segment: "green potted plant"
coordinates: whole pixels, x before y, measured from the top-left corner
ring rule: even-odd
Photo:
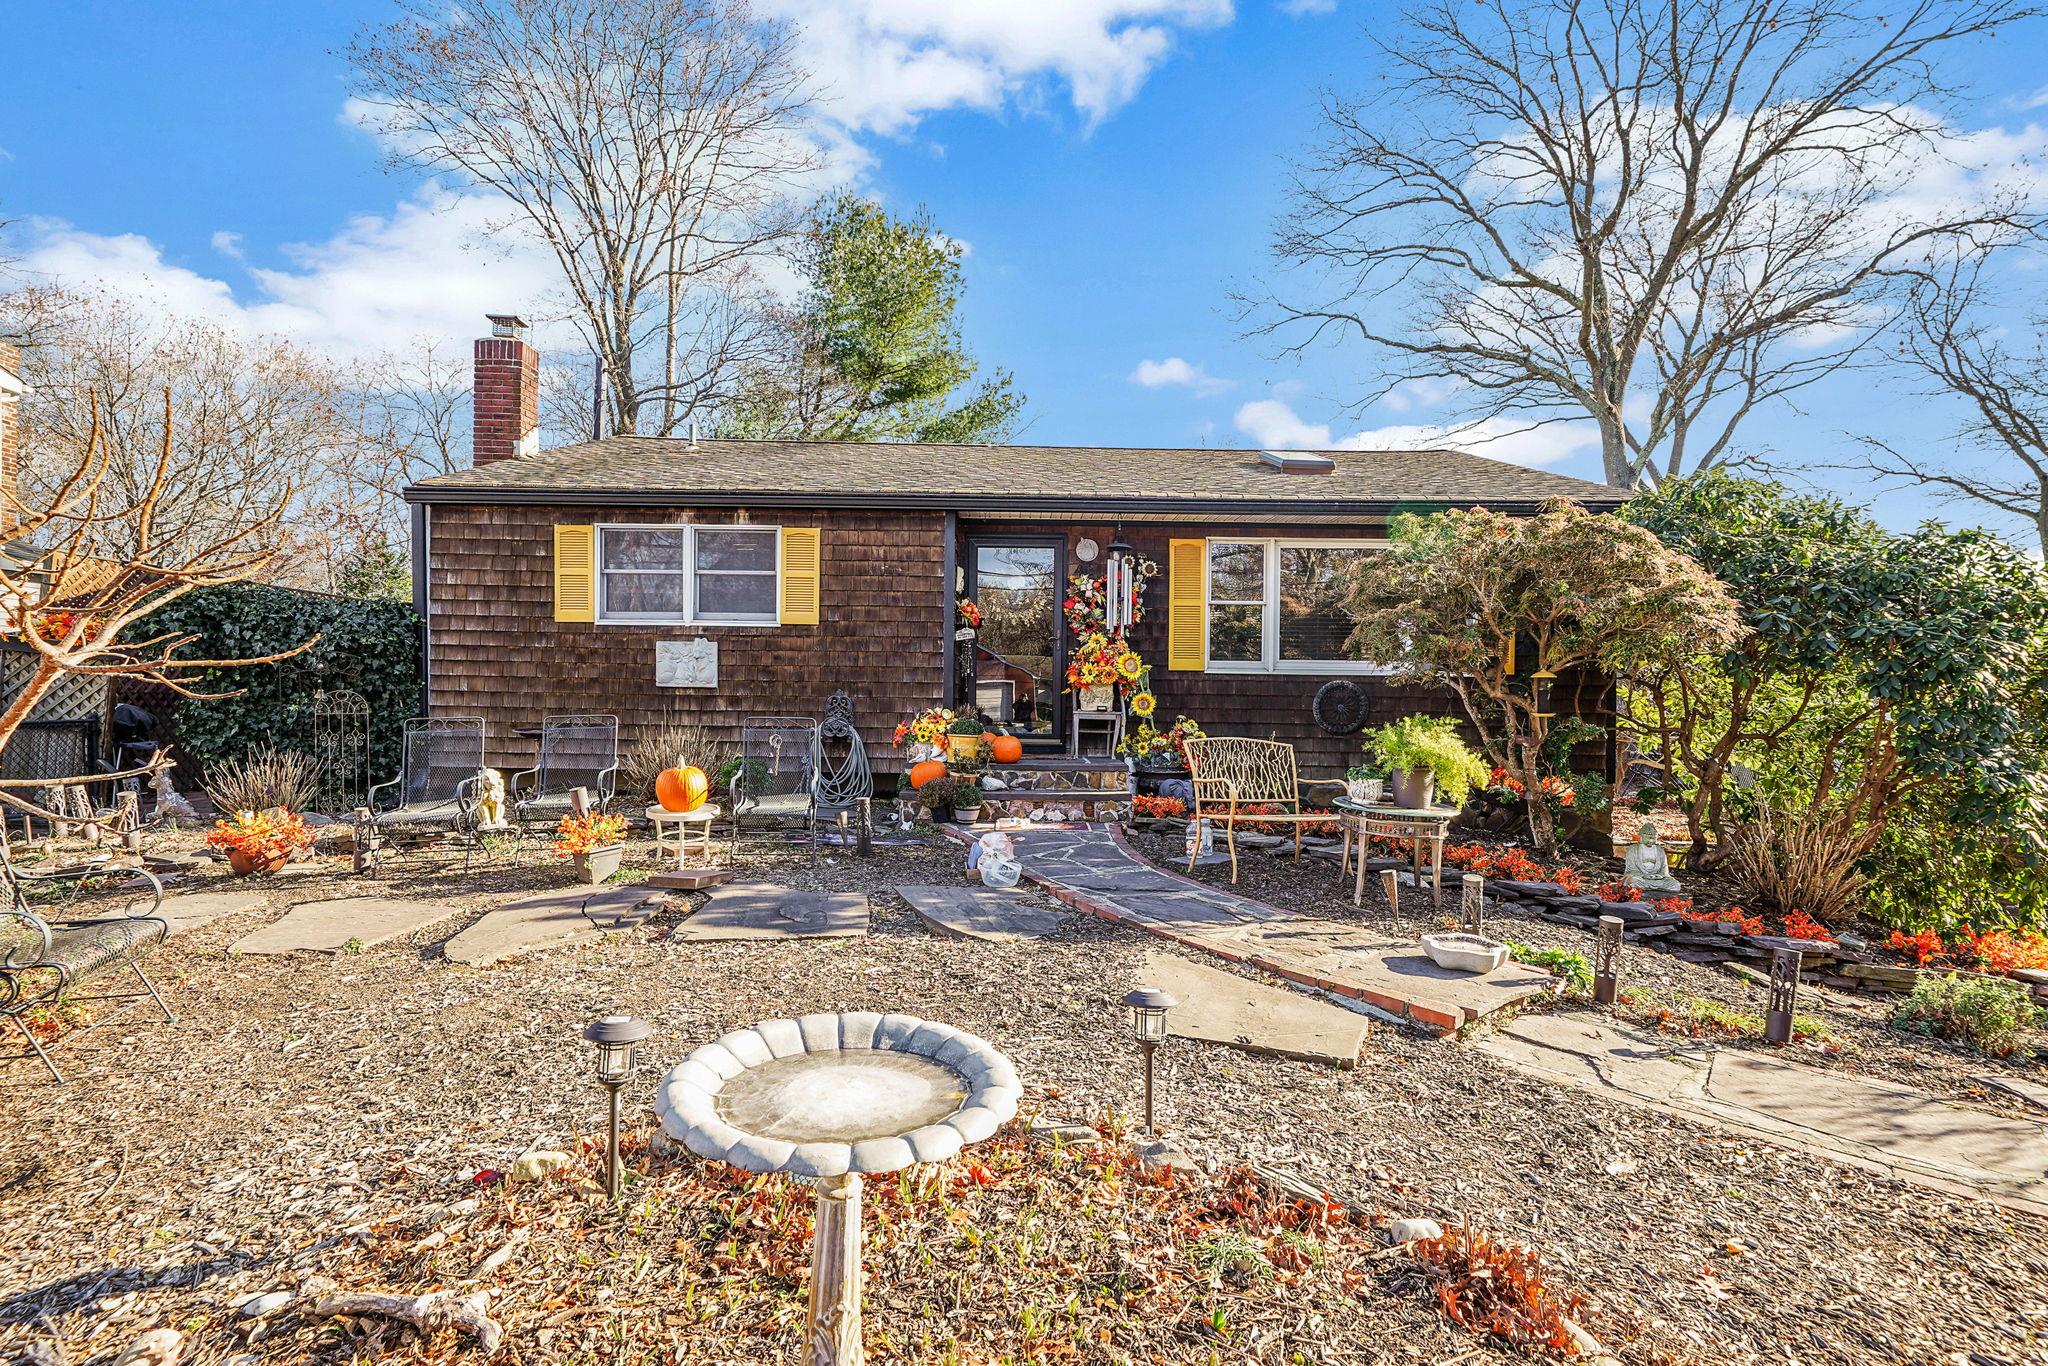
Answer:
[[[1370,804],[1382,801],[1385,795],[1386,765],[1372,754],[1368,753],[1344,772],[1347,795],[1351,800],[1363,804]]]
[[[980,719],[972,715],[964,714],[953,720],[948,729],[948,746],[951,756],[957,760],[972,760],[980,755],[985,725]]]
[[[957,784],[953,800],[956,815],[961,822],[972,824],[979,820],[984,799],[981,789],[972,781],[962,781]]]
[[[1406,809],[1426,809],[1440,797],[1444,806],[1461,807],[1474,787],[1486,781],[1489,771],[1483,760],[1459,737],[1455,721],[1442,717],[1411,716],[1403,718],[1366,735],[1365,745],[1388,770],[1393,804]]]

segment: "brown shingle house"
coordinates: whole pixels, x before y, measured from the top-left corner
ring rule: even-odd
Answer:
[[[673,717],[732,733],[749,714],[815,715],[835,689],[849,692],[878,770],[890,769],[892,727],[920,707],[969,701],[1040,753],[1064,753],[1071,739],[1064,598],[1071,573],[1101,577],[1112,544],[1159,566],[1130,639],[1152,668],[1161,724],[1184,712],[1213,733],[1275,736],[1301,745],[1304,770],[1328,775],[1354,760],[1356,739],[1324,734],[1310,715],[1315,691],[1334,677],[1355,678],[1376,721],[1416,711],[1450,712],[1445,695],[1387,684],[1375,667],[1342,657],[1348,623],[1337,586],[1346,562],[1383,544],[1387,519],[1401,511],[1484,505],[1524,513],[1559,495],[1604,508],[1622,501],[1612,488],[1451,451],[1287,453],[1229,450],[702,440],[619,436],[538,452],[532,435],[537,358],[512,319],[496,319],[499,335],[478,342],[475,467],[411,486],[416,597],[427,621],[428,696],[434,713],[484,715],[495,764],[529,764],[532,741],[516,735],[550,712],[616,712],[623,738]],[[987,618],[977,639],[956,641],[956,600],[978,601]],[[1605,686],[1590,680],[1565,704],[1588,715],[1606,711]]]

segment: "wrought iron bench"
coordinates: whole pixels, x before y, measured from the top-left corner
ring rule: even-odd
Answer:
[[[572,792],[581,788],[594,811],[604,812],[614,795],[618,768],[618,716],[611,714],[548,715],[542,719],[537,766],[513,774],[508,783],[515,818],[523,835],[534,821],[551,824],[572,812]]]
[[[160,915],[164,887],[147,869],[110,863],[74,866],[46,872],[17,870],[4,846],[0,846],[0,879],[5,885],[5,905],[0,907],[0,1013],[6,1013],[57,1082],[65,1082],[48,1051],[77,1034],[112,1019],[145,999],[153,1001],[168,1023],[176,1019],[142,969],[142,961],[166,940],[169,922]],[[135,903],[90,919],[69,919],[63,914],[89,882],[111,878],[143,883]],[[127,1004],[66,1034],[61,1029],[46,1047],[28,1020],[31,1013],[86,1001],[119,1001]],[[143,990],[74,996],[74,986],[121,969],[131,971]],[[30,907],[31,895],[44,888],[58,889],[63,897],[54,914],[48,916]]]
[[[1293,746],[1283,742],[1233,737],[1212,737],[1187,741],[1186,748],[1194,796],[1191,817],[1223,826],[1229,851],[1233,884],[1239,876],[1234,834],[1238,826],[1271,823],[1293,825],[1295,834],[1294,858],[1301,857],[1303,826],[1333,820],[1328,812],[1303,812],[1301,795],[1304,788],[1327,787],[1342,791],[1344,784],[1338,780],[1311,780],[1305,784],[1300,778]],[[1190,852],[1189,871],[1194,868],[1195,854]]]

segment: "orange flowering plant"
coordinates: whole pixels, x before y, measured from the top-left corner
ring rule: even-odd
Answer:
[[[259,813],[244,809],[231,818],[217,821],[204,840],[208,846],[260,862],[268,862],[310,845],[311,837],[302,816],[288,811],[274,810]]]
[[[571,815],[563,817],[557,827],[557,838],[550,850],[559,858],[572,858],[623,843],[627,834],[627,822],[622,816],[593,813],[582,817]]]

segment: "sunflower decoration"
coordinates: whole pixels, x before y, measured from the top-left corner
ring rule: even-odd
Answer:
[[[1117,671],[1125,681],[1134,682],[1142,675],[1144,666],[1141,658],[1126,646],[1116,661]]]
[[[1130,698],[1129,705],[1132,713],[1141,718],[1147,718],[1153,715],[1157,707],[1156,697],[1150,691],[1139,691]]]

